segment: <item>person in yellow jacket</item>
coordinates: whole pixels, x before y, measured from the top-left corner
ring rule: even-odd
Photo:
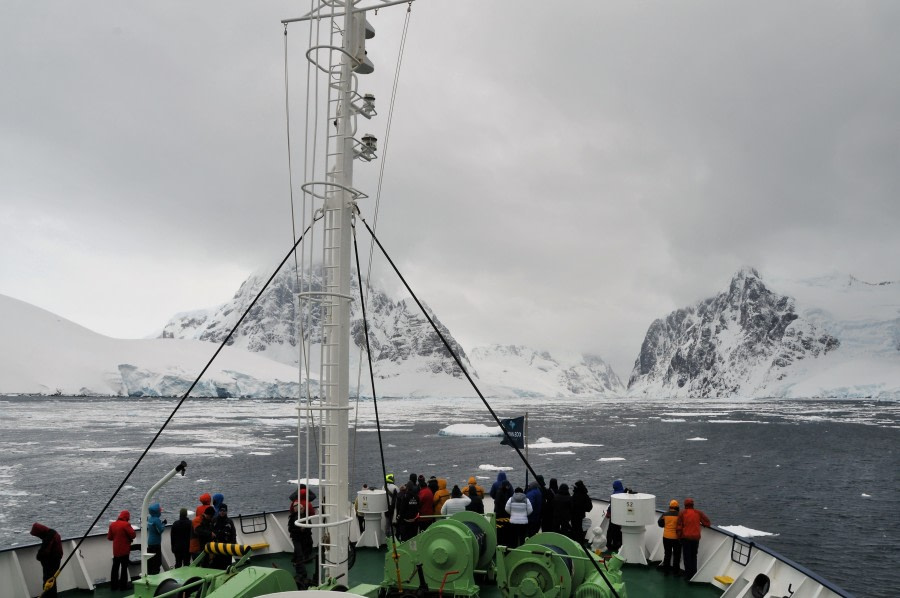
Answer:
[[[441,513],[441,508],[447,500],[449,500],[451,493],[447,489],[447,480],[442,478],[437,479],[438,490],[434,493],[433,500],[433,505],[434,513],[437,514]]]
[[[664,558],[660,568],[664,574],[668,576],[671,572],[677,576],[681,574],[680,564],[681,562],[681,545],[677,530],[677,526],[679,514],[679,501],[672,499],[669,504],[669,510],[658,519],[658,523],[659,527],[663,528],[663,536]]]
[[[478,495],[478,497],[483,499],[484,495],[484,490],[481,486],[477,484],[477,479],[472,475],[468,480],[467,486],[474,486]]]

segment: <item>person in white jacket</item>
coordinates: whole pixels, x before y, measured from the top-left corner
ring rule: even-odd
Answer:
[[[471,503],[471,499],[463,495],[458,485],[454,485],[451,492],[451,498],[444,503],[441,508],[441,515],[451,515],[460,512],[465,511],[467,506]]]
[[[531,503],[524,493],[521,487],[516,487],[513,496],[507,501],[505,509],[510,515],[510,522],[512,530],[511,539],[513,544],[512,549],[521,546],[525,540],[528,528],[528,517],[533,511]]]

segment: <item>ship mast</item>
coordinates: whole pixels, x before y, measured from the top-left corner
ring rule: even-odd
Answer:
[[[350,524],[354,517],[349,499],[349,378],[352,224],[357,199],[366,196],[353,187],[353,170],[355,158],[370,161],[375,158],[376,140],[371,134],[355,140],[357,115],[369,118],[375,114],[373,96],[360,96],[356,88],[357,75],[372,73],[373,65],[366,57],[365,40],[374,36],[374,30],[365,19],[367,11],[412,1],[383,2],[369,7],[354,6],[359,0],[322,0],[315,9],[303,17],[281,21],[286,25],[291,22],[317,20],[328,24],[332,40],[337,33],[342,39],[340,46],[317,43],[306,54],[316,68],[317,75],[327,77],[328,97],[325,130],[325,180],[306,181],[302,187],[305,193],[322,201],[322,214],[324,287],[322,292],[301,293],[300,300],[313,299],[322,303],[325,313],[322,337],[322,354],[320,386],[322,439],[320,454],[320,514],[297,524],[318,529],[321,559],[320,579],[347,583]]]

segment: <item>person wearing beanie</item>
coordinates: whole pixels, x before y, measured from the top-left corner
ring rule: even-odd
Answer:
[[[37,552],[36,559],[41,563],[42,569],[42,579],[44,584],[54,576],[59,569],[63,554],[62,544],[60,535],[53,529],[47,527],[39,523],[35,522],[31,529],[30,534],[41,540],[41,545]],[[56,598],[57,594],[57,590],[55,580],[52,587],[44,591],[42,595],[45,598]]]
[[[224,502],[219,505],[218,513],[213,520],[212,527],[213,532],[216,542],[220,542],[233,544],[236,543],[236,529],[234,525],[233,520],[228,517],[228,507]],[[216,555],[211,557],[211,567],[224,570],[232,563],[232,557],[229,555]]]
[[[701,527],[710,527],[711,523],[706,514],[699,510],[694,508],[694,500],[687,497],[684,501],[684,510],[679,514],[676,527],[681,543],[684,566],[684,575],[686,580],[690,581],[697,571],[697,557],[701,535]]]
[[[465,511],[471,500],[468,496],[464,496],[458,485],[454,485],[450,493],[450,498],[444,502],[441,508],[441,514],[448,516],[456,513]]]
[[[188,517],[188,510],[185,508],[181,508],[179,514],[179,519],[173,524],[170,536],[171,549],[175,557],[175,568],[190,565],[190,546],[192,530],[191,520]]]
[[[107,539],[113,542],[113,560],[110,578],[110,586],[113,591],[124,590],[131,588],[128,568],[131,543],[136,538],[136,533],[129,522],[130,512],[122,509],[116,521],[111,523],[108,530]]]
[[[387,536],[392,537],[394,533],[394,529],[396,522],[395,514],[399,491],[399,489],[394,482],[394,474],[390,473],[385,476],[385,485],[384,487],[388,504],[388,509],[385,518],[385,532]]]
[[[677,524],[679,513],[679,501],[672,499],[669,504],[669,510],[658,518],[658,526],[663,528],[663,536],[664,558],[662,563],[659,568],[667,576],[671,573],[677,576],[681,574],[680,564],[681,562],[681,545],[677,530]]]
[[[586,530],[583,524],[588,512],[592,511],[593,503],[589,496],[587,487],[582,480],[577,480],[574,485],[572,492],[572,513],[571,517],[572,539],[580,544],[586,542]]]
[[[151,575],[160,573],[162,560],[162,552],[161,545],[163,532],[165,528],[165,524],[160,517],[162,509],[159,503],[155,502],[149,506],[149,516],[147,522],[147,548],[149,553],[154,555],[148,561],[147,572]]]

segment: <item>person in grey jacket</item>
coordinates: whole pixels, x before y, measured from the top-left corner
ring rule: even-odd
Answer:
[[[528,532],[528,516],[532,514],[533,508],[531,503],[524,493],[521,487],[517,487],[514,491],[513,496],[507,501],[505,510],[510,514],[510,522],[512,530],[511,539],[513,548],[519,547],[523,544]]]

